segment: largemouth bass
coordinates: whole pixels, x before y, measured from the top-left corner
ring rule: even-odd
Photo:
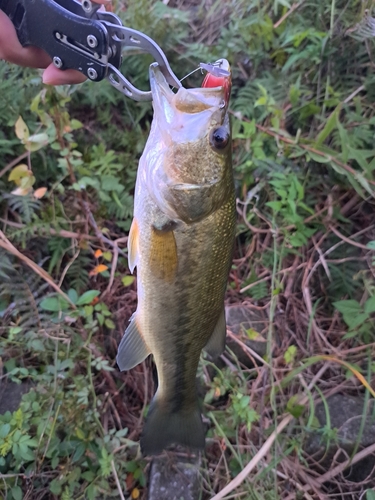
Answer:
[[[224,296],[231,263],[235,229],[235,199],[231,157],[231,132],[227,110],[231,81],[229,63],[221,59],[218,64],[228,76],[220,77],[208,74],[202,88],[188,89],[180,88],[177,93],[172,92],[156,63],[150,66],[150,80],[153,97],[154,116],[149,138],[139,164],[135,192],[134,217],[129,235],[128,248],[129,266],[132,272],[137,265],[138,306],[119,346],[117,361],[120,370],[129,370],[153,353],[158,375],[158,388],[149,410],[141,440],[141,449],[144,454],[156,454],[173,444],[181,445],[194,449],[204,448],[205,434],[198,403],[196,387],[196,374],[201,351],[205,349],[212,357],[221,354],[225,347],[226,325],[224,311]]]

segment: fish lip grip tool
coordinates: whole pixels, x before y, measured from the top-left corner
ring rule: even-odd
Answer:
[[[85,0],[81,3],[75,0],[0,0],[0,9],[6,13],[14,25],[19,39],[22,46],[36,46],[46,51],[50,56],[55,66],[60,69],[76,69],[93,81],[98,82],[107,78],[116,89],[128,97],[136,101],[152,101],[151,91],[143,91],[136,88],[119,70],[122,60],[122,50],[126,47],[136,48],[153,56],[169,84],[177,88],[181,87],[181,83],[173,72],[163,51],[150,37],[139,31],[123,26],[119,17],[112,13],[100,10],[101,5],[93,3],[89,0]]]

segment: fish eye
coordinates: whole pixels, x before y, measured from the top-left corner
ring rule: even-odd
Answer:
[[[212,146],[216,149],[224,149],[228,143],[229,141],[229,133],[227,129],[227,128],[223,126],[213,130],[210,135],[210,142]]]

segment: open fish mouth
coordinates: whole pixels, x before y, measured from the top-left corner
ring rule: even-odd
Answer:
[[[218,61],[218,67],[230,75],[225,77],[218,77],[208,74],[205,79],[202,87],[187,89],[181,86],[175,94],[169,85],[156,62],[150,66],[150,81],[153,98],[154,116],[155,122],[166,144],[172,141],[176,143],[191,142],[203,137],[211,127],[218,126],[222,124],[228,103],[231,77],[229,64],[225,59]]]

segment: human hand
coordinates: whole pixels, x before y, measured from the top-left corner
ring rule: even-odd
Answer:
[[[52,85],[56,85],[81,83],[87,79],[83,74],[75,70],[59,70],[53,65],[50,57],[46,52],[39,48],[35,47],[22,47],[18,39],[16,32],[12,23],[5,13],[0,10],[0,59],[4,59],[8,62],[23,66],[38,68],[46,68],[43,74],[43,83]],[[103,4],[108,4],[110,0],[92,0],[93,2]]]

